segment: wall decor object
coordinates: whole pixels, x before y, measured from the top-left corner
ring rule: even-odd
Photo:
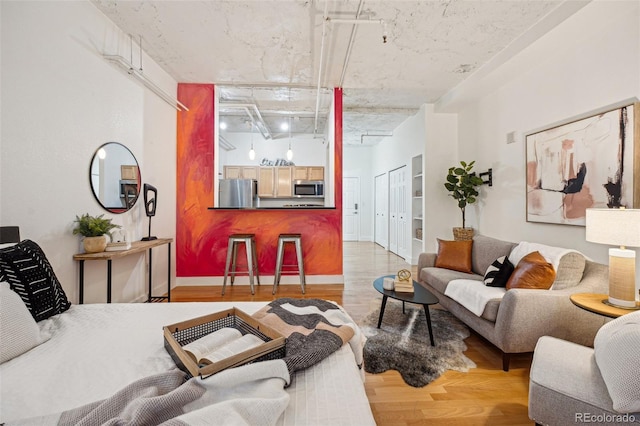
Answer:
[[[626,105],[614,107],[544,129],[526,135],[526,213],[528,222],[534,222],[585,226],[586,208],[599,208],[638,207],[640,203],[640,184],[633,185],[640,176],[640,102],[630,102]]]

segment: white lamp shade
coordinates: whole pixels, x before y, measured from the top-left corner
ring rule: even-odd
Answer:
[[[586,209],[586,240],[590,242],[618,246],[640,247],[640,209]]]

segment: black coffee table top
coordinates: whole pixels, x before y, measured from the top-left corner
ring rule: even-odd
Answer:
[[[374,288],[380,293],[388,297],[406,302],[424,305],[431,305],[436,304],[439,302],[438,298],[421,285],[414,280],[413,279],[414,293],[408,293],[396,292],[393,290],[385,290],[383,287],[383,282],[384,278],[390,278],[394,279],[396,275],[388,275],[377,278],[373,283]]]

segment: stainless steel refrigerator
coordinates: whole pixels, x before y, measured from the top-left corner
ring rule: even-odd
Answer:
[[[252,208],[256,207],[257,197],[257,181],[249,179],[221,179],[219,182],[219,207],[236,208]]]

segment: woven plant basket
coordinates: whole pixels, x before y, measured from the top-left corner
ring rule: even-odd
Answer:
[[[454,227],[453,230],[454,240],[457,241],[463,241],[472,240],[474,235],[474,229],[470,228]]]

